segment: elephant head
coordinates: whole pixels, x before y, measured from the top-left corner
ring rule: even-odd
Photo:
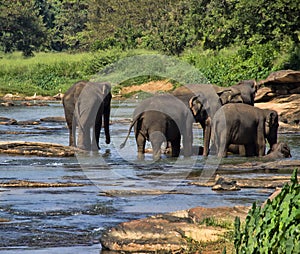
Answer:
[[[269,150],[267,155],[264,157],[267,158],[275,159],[282,158],[290,158],[292,157],[290,148],[287,143],[283,142],[281,142],[273,145],[271,149]]]
[[[212,117],[216,111],[212,112],[211,107],[212,109],[211,105],[216,106],[216,109],[218,104],[210,104],[207,99],[202,92],[197,96],[195,96],[191,98],[189,102],[189,106],[191,110],[194,117],[195,121],[200,123],[203,129],[204,142],[203,155],[203,156],[207,156],[209,151],[209,146],[211,131],[211,123]],[[221,107],[221,105],[218,106]]]
[[[271,148],[277,143],[277,133],[279,124],[278,123],[278,114],[276,111],[272,110],[264,110],[265,114],[265,136]]]
[[[233,86],[230,87],[239,90],[243,101],[243,103],[248,104],[254,106],[254,104],[255,94],[257,89],[257,85],[255,80],[244,80]]]
[[[221,90],[218,92],[217,93],[220,99],[221,104],[224,105],[228,103],[243,103],[243,98],[242,98],[240,90],[234,87],[230,87],[230,88],[222,90]]]
[[[203,129],[204,127],[205,129],[205,121],[208,117],[210,110],[210,106],[207,102],[207,98],[205,97],[203,93],[199,93],[197,96],[193,96],[190,100],[189,103],[189,107],[191,110],[194,117],[195,121],[200,123]]]

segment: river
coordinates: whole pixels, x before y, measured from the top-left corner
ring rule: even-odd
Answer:
[[[178,210],[199,206],[212,207],[221,206],[250,205],[254,202],[263,202],[271,193],[272,189],[243,189],[239,191],[223,192],[216,192],[207,187],[201,187],[189,184],[192,180],[204,178],[204,172],[215,172],[218,166],[198,156],[193,156],[187,159],[181,157],[177,159],[164,158],[158,163],[153,163],[150,154],[146,155],[145,163],[136,162],[136,150],[133,132],[126,147],[120,151],[119,146],[127,134],[130,117],[138,101],[133,100],[119,101],[113,99],[111,117],[111,145],[106,145],[101,138],[101,149],[99,153],[89,154],[79,154],[75,157],[67,158],[54,158],[0,154],[0,182],[6,182],[12,180],[22,180],[55,183],[72,182],[80,185],[72,187],[26,188],[0,188],[0,253],[14,254],[19,253],[101,253],[101,247],[99,239],[103,230],[124,221],[145,217],[153,214]],[[35,125],[0,125],[1,141],[15,140],[51,142],[68,145],[68,131],[64,122],[46,122]],[[18,121],[37,120],[47,117],[64,115],[61,103],[57,102],[49,102],[49,106],[37,106],[27,107],[23,106],[5,107],[0,107],[0,117],[14,118]],[[292,151],[293,159],[299,159],[299,148],[300,134],[279,134],[279,141],[286,141],[290,146]],[[202,132],[194,128],[195,140],[196,144],[202,143]],[[248,174],[253,177],[274,175],[278,173],[254,172]],[[245,159],[232,157],[224,159],[225,162],[240,161]]]

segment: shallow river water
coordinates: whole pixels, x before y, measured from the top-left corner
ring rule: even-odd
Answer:
[[[181,157],[177,159],[163,158],[159,163],[153,163],[150,154],[146,155],[145,163],[136,162],[136,150],[133,132],[126,147],[120,151],[119,146],[127,134],[131,115],[137,102],[133,101],[113,101],[111,116],[111,134],[112,144],[106,145],[101,138],[101,152],[92,154],[79,154],[75,157],[67,158],[51,158],[31,156],[23,156],[0,154],[0,182],[7,182],[11,180],[22,180],[55,183],[71,182],[81,184],[73,187],[25,188],[0,188],[0,253],[101,253],[101,247],[99,239],[104,229],[128,220],[145,217],[152,214],[179,210],[199,206],[212,207],[221,206],[250,205],[254,202],[263,202],[273,190],[251,189],[243,189],[239,191],[225,192],[213,192],[210,187],[201,187],[189,184],[192,181],[205,179],[217,170],[217,164],[231,162],[247,160],[232,157],[219,161],[204,160],[201,156],[193,156],[187,159]],[[64,122],[42,122],[38,125],[0,125],[0,141],[14,140],[51,142],[68,145],[68,131]],[[39,107],[28,107],[20,106],[0,108],[0,117],[14,118],[18,121],[29,120],[38,120],[45,117],[58,116],[64,116],[62,104],[53,101],[49,106]],[[291,147],[293,159],[300,159],[298,146],[300,139],[300,133],[296,134],[279,134],[279,140],[287,142]],[[267,177],[277,173],[253,172],[243,172],[252,177],[263,176]],[[195,141],[197,145],[202,144],[202,132],[194,128]],[[231,175],[238,175],[240,172],[232,171]],[[15,134],[7,134],[8,130]]]

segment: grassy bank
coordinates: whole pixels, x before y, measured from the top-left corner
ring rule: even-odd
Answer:
[[[42,95],[53,95],[59,92],[63,92],[75,82],[79,80],[91,78],[105,67],[124,58],[143,54],[159,54],[156,52],[151,52],[143,50],[139,50],[123,51],[119,49],[111,49],[113,50],[87,53],[79,53],[75,54],[63,53],[36,53],[34,57],[30,58],[24,58],[21,53],[5,54],[0,55],[0,95],[8,93],[17,93],[27,95],[32,95],[35,93]],[[189,67],[198,71],[211,83],[223,86],[228,86],[236,83],[242,80],[251,79],[259,80],[267,77],[270,72],[285,68],[289,60],[289,54],[286,52],[278,52],[273,49],[271,45],[266,44],[248,48],[244,47],[228,49],[220,51],[203,51],[196,48],[187,50],[178,58],[171,58],[186,63],[187,67],[184,71],[172,67],[171,61],[161,66],[154,61],[149,65],[141,63],[142,66],[137,65],[142,71],[125,69],[129,67],[124,65],[125,71],[129,72],[129,76],[134,74],[135,78],[127,80],[123,80],[121,85],[140,84],[153,78],[155,80],[159,79],[156,73],[147,73],[147,69],[151,68],[150,72],[157,69],[169,68],[171,74],[177,77],[177,73],[189,72]],[[162,79],[171,79],[174,77],[162,77]],[[106,71],[111,71],[108,67]]]
[[[78,80],[88,78],[84,71],[82,64],[90,55],[86,53],[81,54],[53,53],[37,53],[35,57],[29,58],[25,58],[19,53],[2,55],[2,58],[0,62],[0,94],[11,93],[18,93],[26,95],[32,95],[35,93],[43,95],[52,95],[64,90],[72,83]]]

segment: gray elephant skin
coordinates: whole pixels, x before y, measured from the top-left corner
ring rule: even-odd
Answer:
[[[270,150],[269,150],[267,155],[264,156],[264,159],[270,160],[286,158],[290,158],[292,157],[291,153],[290,148],[287,143],[283,142],[279,142],[279,143],[274,144]]]
[[[194,119],[188,107],[181,101],[172,95],[165,94],[163,95],[159,95],[146,99],[137,106],[133,114],[133,121],[129,128],[128,134],[123,144],[121,144],[121,148],[124,147],[129,136],[132,128],[134,126],[135,137],[138,151],[138,159],[144,159],[145,147],[146,141],[150,141],[152,146],[153,154],[153,160],[159,160],[161,157],[161,146],[163,142],[170,142],[171,144],[173,157],[178,157],[180,153],[181,134],[183,137],[183,150],[184,156],[192,156],[192,145],[193,137],[192,126]]]
[[[99,145],[100,133],[102,125],[102,117],[104,124],[104,128],[106,139],[106,143],[109,144],[110,140],[109,121],[110,117],[110,105],[112,96],[111,93],[111,87],[109,83],[83,81],[79,81],[74,84],[68,89],[63,98],[63,103],[66,121],[69,129],[69,146],[76,146],[81,149],[86,150],[96,150],[100,149]],[[78,141],[76,145],[76,126],[78,126]]]
[[[277,112],[273,110],[261,109],[245,104],[226,104],[217,111],[212,122],[212,150],[216,150],[218,157],[226,157],[228,149],[230,144],[245,145],[245,156],[264,156],[266,147],[266,138],[271,148],[277,143],[278,120],[278,116]]]
[[[189,98],[189,106],[192,111],[196,121],[200,123],[203,129],[204,142],[203,147],[203,155],[208,157],[209,149],[209,142],[211,134],[211,123],[215,113],[223,105],[230,103],[245,103],[250,105],[254,105],[254,99],[256,90],[255,87],[256,82],[253,79],[248,81],[243,81],[233,86],[226,88],[220,87],[213,85],[191,85],[186,88],[181,88],[181,91],[178,90],[173,92],[181,99],[185,100]],[[197,93],[196,97],[191,95]]]

